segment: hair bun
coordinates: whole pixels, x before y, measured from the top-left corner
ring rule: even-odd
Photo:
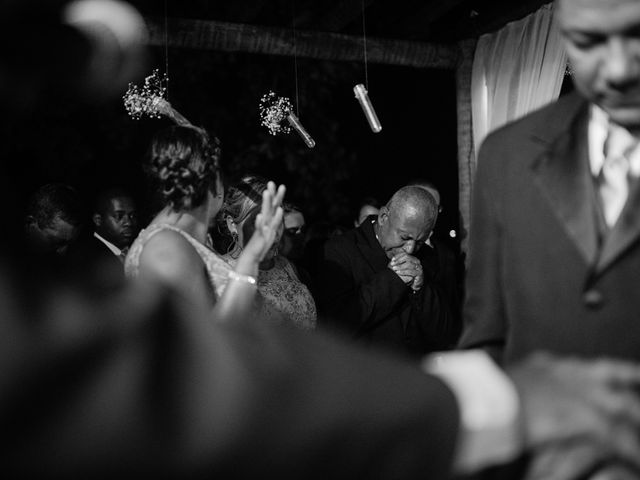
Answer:
[[[203,130],[189,127],[173,126],[159,132],[153,139],[146,169],[148,174],[155,183],[163,205],[169,205],[176,211],[188,210],[202,205],[205,200],[208,191],[215,193],[220,151],[218,138],[210,139]]]

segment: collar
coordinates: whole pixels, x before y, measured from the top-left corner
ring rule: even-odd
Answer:
[[[121,255],[122,251],[122,250],[117,247],[113,244],[101,236],[96,232],[93,233],[93,234],[95,238],[96,238],[105,244],[109,250],[111,250],[113,254],[119,257]]]
[[[599,175],[603,165],[605,157],[604,150],[604,145],[608,135],[609,129],[613,128],[622,129],[626,134],[631,135],[626,129],[611,122],[607,113],[596,105],[592,104],[590,110],[590,114],[588,128],[588,141],[590,170],[593,176]],[[629,153],[630,171],[631,175],[635,177],[640,176],[640,141],[633,150]]]

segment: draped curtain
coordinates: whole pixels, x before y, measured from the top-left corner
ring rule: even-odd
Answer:
[[[480,37],[476,47],[472,70],[471,89],[473,132],[476,160],[479,146],[488,133],[503,125],[524,115],[554,100],[559,96],[566,65],[566,55],[561,35],[553,20],[553,4],[548,4],[523,19],[509,24],[496,33],[487,34]]]

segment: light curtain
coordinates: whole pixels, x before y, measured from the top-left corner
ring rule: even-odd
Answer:
[[[548,4],[523,19],[509,24],[497,32],[481,36],[477,44],[472,68],[471,91],[473,134],[476,160],[481,142],[489,132],[538,108],[558,98],[566,66],[566,55],[561,35],[553,20],[552,4]]]

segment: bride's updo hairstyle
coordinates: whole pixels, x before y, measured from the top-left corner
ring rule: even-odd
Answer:
[[[219,174],[219,164],[221,152],[219,140],[215,137],[209,137],[203,129],[192,127],[172,126],[158,132],[153,138],[146,162],[145,171],[154,184],[155,193],[161,203],[165,206],[169,206],[175,211],[184,211],[199,207],[205,202],[209,190],[216,196],[216,185]]]

